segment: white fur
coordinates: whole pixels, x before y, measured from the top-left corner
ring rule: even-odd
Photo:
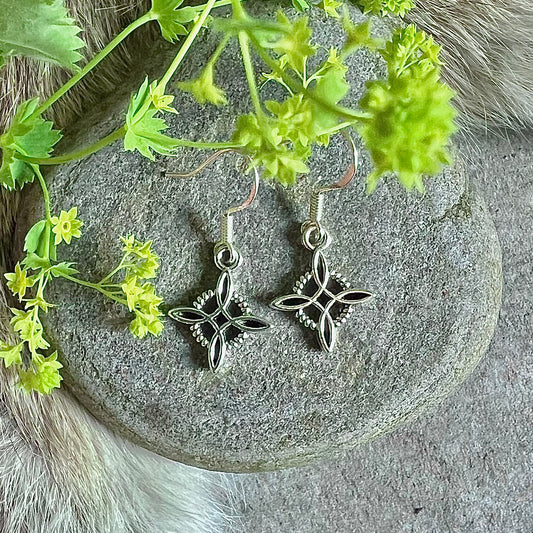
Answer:
[[[436,41],[443,46],[443,57],[446,63],[444,74],[449,84],[459,92],[455,103],[462,113],[462,122],[494,126],[533,126],[533,0],[417,0],[417,7],[408,17],[420,27],[435,36]]]
[[[223,480],[218,474],[205,472],[169,461],[114,435],[89,415],[64,390],[47,397],[13,394],[4,390],[0,397],[4,411],[0,416],[0,532],[6,533],[213,533],[222,530],[225,521],[223,509],[216,503],[224,489],[220,484]],[[3,383],[14,381],[3,375]]]
[[[168,461],[114,435],[91,416],[64,389],[48,397],[27,396],[13,391],[13,372],[0,370],[0,533],[214,533],[225,528],[224,510],[219,506],[222,478]],[[419,0],[417,9],[410,17],[444,44],[447,81],[459,91],[457,103],[466,122],[474,117],[491,125],[514,124],[533,124],[533,68],[531,52],[533,48],[533,6],[531,0]],[[9,121],[17,102],[37,94],[48,94],[63,76],[59,71],[16,59],[0,75],[0,132]],[[134,16],[141,2],[121,0],[70,0],[71,11],[87,31],[84,37],[89,43],[89,54],[98,49]],[[125,50],[103,70],[70,95],[65,104],[54,110],[59,126],[65,125],[98,88],[113,87],[127,67],[128,56]],[[16,195],[2,193],[0,204],[0,272],[12,268],[11,239],[16,209]],[[7,303],[0,287],[0,336],[5,339],[9,334]]]

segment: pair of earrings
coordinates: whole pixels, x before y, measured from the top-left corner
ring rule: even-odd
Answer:
[[[330,270],[323,252],[331,243],[331,236],[321,223],[325,193],[346,187],[353,179],[357,166],[357,153],[353,140],[349,138],[354,159],[343,178],[333,185],[317,189],[312,195],[309,218],[301,227],[303,245],[312,253],[311,269],[301,276],[294,286],[293,293],[276,298],[270,305],[276,310],[294,312],[303,325],[317,332],[320,347],[327,352],[333,351],[337,337],[338,328],[351,314],[353,305],[361,303],[371,298],[372,294],[366,290],[351,289],[348,281],[338,273]],[[244,203],[225,212],[221,221],[221,239],[214,247],[214,261],[220,273],[215,289],[204,292],[193,302],[192,307],[180,306],[169,311],[168,315],[177,322],[189,325],[196,340],[207,349],[210,370],[216,371],[222,366],[227,352],[243,343],[249,333],[268,329],[272,326],[266,321],[252,314],[249,305],[244,298],[234,291],[233,271],[242,264],[242,256],[234,244],[233,215],[251,205],[258,193],[259,179],[257,170],[254,166],[254,184],[249,196]],[[166,174],[170,176],[187,177],[191,174]],[[198,170],[204,169],[211,159]]]

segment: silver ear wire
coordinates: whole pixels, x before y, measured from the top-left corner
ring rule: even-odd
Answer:
[[[216,244],[214,252],[214,259],[217,266],[222,270],[231,270],[240,265],[242,259],[240,253],[234,245],[234,236],[233,217],[235,213],[242,211],[250,206],[256,198],[259,187],[260,176],[257,167],[253,166],[251,157],[245,156],[250,162],[251,167],[254,173],[254,181],[250,192],[247,198],[242,204],[230,208],[222,214],[221,221],[221,240]],[[194,176],[198,174],[206,168],[222,155],[229,152],[234,152],[240,155],[238,151],[234,149],[224,149],[213,154],[200,165],[188,173],[164,172],[165,176],[172,177],[186,178]]]
[[[331,243],[330,235],[321,224],[323,210],[324,196],[328,191],[345,188],[353,179],[357,170],[358,158],[354,141],[349,135],[345,134],[352,151],[353,159],[343,177],[336,183],[318,188],[312,195],[309,219],[302,226],[302,240],[305,247],[312,252],[311,269],[302,275],[293,287],[293,293],[277,297],[271,304],[273,308],[283,311],[294,312],[303,326],[316,331],[320,347],[327,352],[333,352],[338,336],[338,330],[351,314],[353,306],[369,300],[373,296],[369,291],[350,288],[349,282],[335,270],[330,269],[323,250]]]
[[[227,352],[241,345],[250,332],[258,332],[270,328],[270,324],[261,318],[252,314],[250,307],[243,297],[235,292],[232,271],[241,264],[241,254],[233,243],[233,218],[235,214],[247,208],[253,203],[259,189],[259,174],[257,168],[253,166],[251,158],[248,158],[254,173],[254,181],[248,197],[240,205],[227,209],[221,216],[221,238],[214,248],[214,262],[221,271],[215,289],[204,292],[193,302],[192,307],[179,306],[169,311],[169,316],[180,323],[189,325],[197,342],[207,348],[209,367],[212,371],[216,371],[223,365]],[[237,150],[227,149],[214,154],[193,171],[186,173],[166,173],[167,176],[190,177],[199,173],[224,153]]]
[[[358,165],[358,153],[353,139],[348,133],[342,132],[348,142],[352,153],[352,160],[347,170],[341,179],[334,184],[321,187],[314,191],[311,197],[310,205],[309,218],[302,226],[302,239],[303,243],[309,250],[313,251],[319,246],[325,248],[330,245],[330,237],[328,232],[321,224],[324,207],[324,197],[327,192],[342,189],[348,186],[353,179],[357,171]]]
[[[250,206],[254,201],[258,191],[259,185],[259,173],[256,167],[253,165],[254,177],[254,181],[250,192],[246,200],[238,206],[229,208],[222,216],[221,221],[221,240],[216,244],[214,252],[215,256],[215,262],[218,268],[222,270],[230,270],[235,268],[240,265],[242,259],[239,251],[234,245],[234,237],[233,216],[238,212],[242,211]]]
[[[210,165],[217,159],[222,155],[229,152],[234,152],[237,150],[231,149],[226,149],[220,150],[216,152],[209,157],[202,163],[197,167],[191,171],[186,173],[168,172],[164,171],[163,175],[167,177],[172,177],[185,178],[192,177],[198,174]]]

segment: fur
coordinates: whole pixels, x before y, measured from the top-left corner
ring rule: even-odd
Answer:
[[[445,63],[444,76],[447,81],[457,92],[456,104],[461,114],[461,120],[468,125],[488,127],[531,127],[533,123],[533,7],[533,0],[418,0],[416,9],[409,14],[409,19],[434,37],[443,47],[442,57]]]
[[[86,412],[64,388],[48,397],[27,396],[12,391],[13,374],[2,367],[0,371],[0,533],[161,533],[165,532],[212,533],[225,529],[225,514],[216,502],[220,496],[222,478],[168,461],[116,436]],[[458,91],[457,104],[465,121],[492,126],[533,124],[533,60],[530,52],[533,48],[533,0],[420,0],[410,18],[444,45],[447,81]],[[86,30],[84,37],[89,44],[88,54],[94,53],[143,9],[144,0],[69,0],[69,6],[73,15]],[[12,60],[0,75],[0,132],[6,127],[18,102],[35,94],[48,95],[65,75],[58,70],[23,60]],[[83,104],[112,89],[127,68],[129,59],[126,47],[85,83],[54,108],[54,117],[60,127],[66,126]],[[11,246],[17,195],[2,193],[0,200],[0,273],[12,269]],[[0,285],[0,334],[5,340],[10,336],[5,288]]]

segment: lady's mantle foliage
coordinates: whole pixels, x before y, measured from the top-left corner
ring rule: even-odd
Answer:
[[[72,263],[57,259],[57,246],[81,237],[82,222],[78,220],[76,206],[53,217],[50,211],[50,198],[40,167],[67,163],[87,156],[122,138],[125,150],[135,151],[154,161],[155,153],[171,157],[182,146],[206,149],[235,148],[251,158],[254,165],[261,166],[266,177],[285,186],[294,184],[299,175],[308,172],[308,162],[316,145],[327,145],[332,135],[349,128],[359,132],[374,161],[374,169],[368,178],[368,190],[372,192],[381,176],[395,175],[405,187],[423,189],[422,176],[437,173],[450,158],[446,146],[455,129],[451,90],[440,81],[440,48],[424,33],[412,26],[396,31],[389,43],[373,37],[370,19],[358,25],[351,20],[341,0],[292,0],[292,5],[302,12],[315,6],[337,21],[346,38],[343,46],[326,49],[314,41],[308,18],[304,13],[292,19],[282,10],[274,19],[253,18],[245,11],[243,0],[207,0],[204,4],[184,6],[184,0],[152,0],[151,9],[127,27],[81,69],[76,66],[83,43],[78,36],[80,30],[68,16],[61,0],[0,0],[0,13],[10,13],[0,18],[0,68],[9,56],[25,56],[64,66],[77,72],[43,103],[36,97],[20,104],[9,128],[0,138],[1,155],[0,184],[11,191],[37,179],[42,187],[46,216],[30,229],[25,240],[25,256],[6,277],[7,284],[22,308],[12,308],[12,323],[18,342],[0,344],[0,356],[8,367],[17,367],[21,388],[47,393],[60,384],[60,364],[45,337],[40,315],[55,306],[46,300],[45,290],[50,280],[59,277],[97,291],[132,312],[130,330],[134,336],[158,335],[163,328],[160,299],[151,280],[155,277],[160,263],[149,242],[139,242],[132,236],[122,238],[123,256],[116,267],[98,282],[83,281]],[[161,79],[150,83],[147,78],[132,97],[121,126],[106,137],[76,152],[57,156],[52,153],[62,134],[42,115],[136,29],[155,20],[165,40],[179,43],[176,56]],[[181,80],[177,87],[188,92],[201,104],[225,105],[229,103],[223,87],[216,86],[216,64],[230,40],[238,40],[253,110],[236,118],[232,138],[219,143],[173,138],[166,134],[165,113],[178,113],[172,106],[174,97],[167,93],[167,85],[180,66],[202,28],[211,26],[221,33],[220,43],[194,80]],[[346,59],[361,48],[379,52],[388,65],[388,78],[369,82],[357,110],[341,105],[349,90]],[[411,0],[359,0],[365,12],[381,15],[402,15],[413,6]],[[280,101],[262,101],[257,81],[280,84],[287,93]],[[216,7],[232,5],[232,17],[222,19],[211,16]],[[252,52],[262,60],[267,70],[259,79],[254,69]]]
[[[128,151],[137,150],[144,156],[154,161],[153,151],[163,155],[172,155],[177,146],[175,140],[161,133],[168,127],[164,119],[156,116],[160,112],[177,112],[169,106],[173,100],[172,96],[158,94],[156,81],[149,85],[148,78],[146,78],[139,90],[132,98],[126,114],[126,131],[124,139],[124,149]]]
[[[33,98],[20,104],[9,128],[0,138],[0,148],[2,152],[2,164],[0,168],[0,183],[9,190],[13,190],[16,186],[23,187],[25,183],[34,181],[35,173],[31,164],[24,161],[23,157],[48,158],[57,142],[61,139],[60,131],[53,129],[53,122],[44,120],[40,114],[34,114],[40,102],[38,98]]]
[[[188,31],[186,25],[194,20],[198,14],[198,10],[193,7],[182,7],[183,0],[153,0],[151,12],[159,24],[163,38],[170,42],[175,42],[180,36],[187,35]]]
[[[158,335],[163,329],[160,307],[162,299],[156,295],[154,285],[146,281],[155,277],[159,266],[159,259],[152,249],[152,242],[138,242],[133,236],[123,237],[123,256],[118,266],[97,283],[81,280],[73,263],[57,261],[56,246],[62,243],[70,244],[73,238],[81,237],[82,222],[77,219],[77,208],[73,207],[68,212],[63,211],[57,216],[50,216],[36,223],[28,233],[25,242],[26,258],[16,265],[14,273],[5,274],[7,285],[25,309],[12,308],[11,324],[19,340],[15,345],[0,341],[0,357],[7,367],[16,366],[19,377],[19,387],[28,392],[34,390],[41,393],[49,393],[54,388],[59,387],[62,378],[59,371],[62,366],[57,360],[57,352],[45,355],[50,346],[44,335],[40,312],[47,313],[54,305],[46,300],[45,289],[52,278],[62,278],[99,292],[111,300],[127,307],[135,316],[130,325],[130,332],[141,339],[149,334]],[[28,356],[22,357],[25,350]]]
[[[76,63],[83,57],[78,51],[86,45],[78,36],[81,30],[68,15],[62,0],[0,0],[0,67],[8,56],[25,56],[63,66],[72,69],[76,69]]]
[[[368,191],[373,192],[381,175],[394,174],[407,189],[415,187],[421,192],[425,189],[421,178],[425,174],[437,174],[443,165],[452,162],[447,147],[449,138],[456,130],[454,121],[456,113],[450,102],[454,95],[453,91],[440,81],[440,47],[423,32],[411,25],[395,32],[393,39],[380,53],[387,63],[389,76],[387,80],[371,81],[367,83],[367,91],[360,103],[361,108],[369,114],[369,120],[361,124],[358,130],[371,153],[375,168],[368,178]]]
[[[382,16],[391,14],[394,15],[404,16],[409,11],[414,8],[414,0],[357,0],[356,3],[362,7],[365,14],[372,14]]]

